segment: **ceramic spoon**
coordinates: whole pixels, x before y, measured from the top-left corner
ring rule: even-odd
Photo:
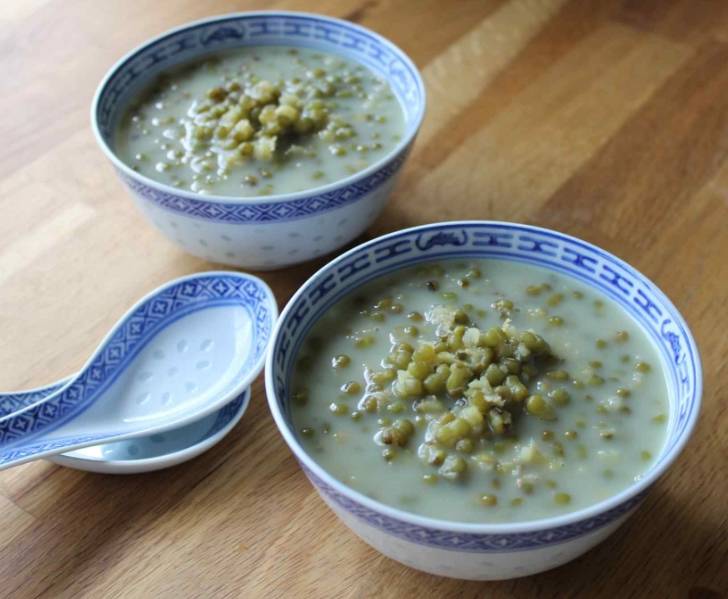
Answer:
[[[210,272],[180,278],[164,285],[143,298],[123,316],[103,341],[80,372],[46,397],[41,397],[18,412],[0,414],[0,469],[79,448],[159,433],[187,425],[217,410],[248,387],[262,367],[277,309],[272,293],[265,283],[253,276],[234,272]]]
[[[248,407],[251,391],[248,387],[245,391],[220,409],[199,420],[179,428],[161,433],[83,448],[63,454],[48,456],[49,460],[59,465],[83,471],[116,474],[127,474],[147,472],[170,467],[192,459],[211,448],[225,437],[239,421]],[[64,379],[51,384],[31,390],[0,394],[0,415],[5,415],[22,409],[49,395],[66,384],[69,379]]]

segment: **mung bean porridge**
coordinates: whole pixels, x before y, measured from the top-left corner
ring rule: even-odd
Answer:
[[[659,454],[666,435],[668,410],[666,381],[657,352],[645,333],[616,303],[580,282],[539,267],[509,261],[487,260],[447,261],[409,268],[370,282],[333,306],[310,331],[299,353],[292,381],[292,417],[296,433],[309,455],[338,480],[376,500],[417,514],[460,522],[515,522],[553,516],[589,506],[624,490],[650,467]]]
[[[120,159],[134,170],[154,180],[191,192],[235,197],[264,196],[304,191],[343,179],[370,166],[391,152],[403,138],[404,114],[389,84],[364,66],[342,57],[303,48],[264,46],[230,50],[165,72],[132,101],[120,120],[115,136],[115,149]]]

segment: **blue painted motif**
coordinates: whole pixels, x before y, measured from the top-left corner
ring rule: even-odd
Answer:
[[[339,266],[338,270],[339,278],[341,282],[345,281],[353,275],[362,270],[370,265],[369,255],[360,255]]]
[[[678,364],[683,354],[679,335],[671,329],[672,322],[669,318],[662,322],[661,329],[662,335],[669,345],[672,350],[675,363]]]
[[[540,240],[531,236],[524,235],[520,235],[519,238],[520,243],[517,249],[523,251],[539,253],[554,256],[558,246],[554,243],[549,241]]]
[[[413,543],[448,550],[474,552],[479,553],[517,551],[542,548],[565,542],[577,537],[592,533],[609,524],[638,506],[646,495],[645,491],[616,507],[595,517],[586,519],[567,525],[530,532],[501,534],[481,534],[457,532],[423,527],[402,521],[372,510],[340,493],[304,467],[304,471],[313,484],[338,505],[373,527]]]
[[[241,45],[274,45],[281,44],[322,49],[343,55],[364,64],[389,81],[404,110],[409,134],[419,122],[424,110],[425,92],[417,73],[409,62],[394,47],[355,25],[345,22],[292,13],[265,14],[243,14],[199,23],[169,34],[141,48],[125,59],[105,84],[96,104],[96,118],[102,138],[110,145],[119,107],[124,105],[128,97],[163,69],[209,52]],[[120,170],[119,175],[138,196],[168,211],[209,222],[235,224],[294,221],[330,211],[359,200],[382,186],[398,172],[409,150],[410,144],[376,171],[335,190],[324,193],[314,193],[291,200],[276,202],[262,202],[258,199],[225,202],[175,194],[166,187],[145,183],[141,179]]]
[[[63,380],[44,387],[35,389],[28,391],[21,391],[9,393],[0,393],[0,418],[27,407],[39,401],[59,389],[64,385],[67,384],[67,380]]]
[[[437,246],[448,246],[459,247],[463,246],[467,243],[468,239],[466,232],[459,234],[455,232],[437,232],[439,233],[431,234],[426,233],[417,237],[415,241],[415,245],[419,250],[424,251]]]
[[[50,395],[65,385],[69,379],[65,379],[51,384],[45,387],[35,389],[28,391],[20,391],[12,393],[0,393],[0,416],[4,416],[22,409]],[[241,408],[247,397],[250,392],[249,387],[232,401],[224,406],[217,414],[215,421],[210,429],[205,433],[204,437],[212,436],[227,426]]]
[[[513,235],[510,233],[506,233],[495,231],[481,231],[477,230],[473,232],[475,239],[473,242],[473,246],[477,247],[482,246],[490,246],[508,248],[512,247],[512,241]]]
[[[570,261],[576,266],[585,270],[591,273],[595,272],[596,261],[592,258],[570,247],[564,247],[562,258],[566,261]]]
[[[12,461],[40,454],[61,447],[65,447],[72,444],[89,443],[102,439],[107,436],[107,433],[99,433],[95,434],[81,435],[71,437],[67,437],[31,444],[23,445],[17,449],[10,449],[3,451],[0,455],[0,465]]]
[[[404,267],[427,261],[456,257],[498,258],[535,264],[575,278],[597,289],[609,297],[635,318],[657,345],[665,360],[668,376],[674,381],[677,395],[666,447],[654,469],[684,436],[687,428],[696,416],[701,392],[700,362],[694,342],[680,314],[649,280],[615,257],[594,246],[559,233],[510,223],[475,222],[471,223],[435,224],[396,234],[365,244],[324,271],[322,277],[336,271],[338,284],[328,287],[312,310],[310,303],[313,285],[306,287],[287,309],[287,318],[272,350],[275,376],[273,382],[281,413],[288,415],[286,393],[300,346],[308,331],[329,308],[355,288],[371,280]],[[314,483],[343,508],[380,529],[410,541],[435,547],[455,550],[492,551],[514,550],[544,546],[574,538],[602,527],[634,508],[644,498],[641,494],[599,516],[556,529],[517,535],[463,535],[425,528],[383,516],[340,494],[315,475],[308,472]],[[654,314],[664,314],[667,318],[656,320]],[[375,262],[369,259],[373,254],[382,258]],[[351,269],[351,264],[360,264],[361,268]],[[431,245],[429,239],[443,240]]]
[[[638,289],[633,299],[634,303],[642,308],[645,313],[649,315],[651,319],[656,323],[663,313],[660,309],[646,294],[642,289]]]
[[[150,186],[118,170],[119,175],[134,193],[157,206],[188,217],[202,219],[208,222],[231,224],[256,224],[268,222],[289,222],[325,213],[357,201],[383,185],[398,172],[403,163],[409,148],[407,148],[379,170],[342,188],[323,193],[315,193],[305,197],[292,200],[276,202],[245,201],[239,200],[235,202],[210,201],[191,197],[185,197]]]
[[[0,464],[10,461],[17,452],[8,450],[17,442],[26,442],[39,435],[49,433],[87,409],[119,375],[155,334],[178,319],[199,309],[213,305],[242,305],[249,313],[254,324],[256,344],[239,371],[245,371],[265,353],[271,333],[271,315],[266,303],[266,293],[253,281],[243,276],[203,275],[191,281],[185,281],[172,285],[139,306],[127,317],[87,368],[64,389],[60,390],[57,395],[40,404],[26,408],[22,413],[0,419],[0,448],[6,448],[0,455]],[[32,455],[60,445],[55,440],[30,447],[23,446],[24,455]]]
[[[227,426],[236,415],[241,408],[247,397],[250,392],[249,387],[234,400],[226,405],[219,411],[216,419],[209,431],[203,436],[207,437],[212,436]]]
[[[626,295],[630,294],[630,291],[634,284],[629,278],[623,276],[610,266],[606,264],[602,264],[602,273],[600,274],[600,278],[609,283],[624,294]]]
[[[408,239],[403,240],[398,240],[385,245],[384,244],[374,249],[375,259],[377,263],[387,262],[394,257],[406,254],[412,251],[412,242]]]
[[[313,306],[330,291],[336,286],[334,282],[334,273],[322,278],[312,289],[310,297],[310,302]]]

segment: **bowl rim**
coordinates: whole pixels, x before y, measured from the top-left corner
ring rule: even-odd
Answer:
[[[682,451],[693,432],[702,402],[703,382],[701,358],[692,333],[682,315],[660,288],[641,272],[607,250],[571,235],[543,227],[506,221],[488,220],[461,220],[437,222],[405,228],[388,233],[365,242],[336,257],[315,272],[302,284],[283,309],[273,330],[266,360],[265,381],[267,400],[277,428],[298,461],[318,478],[337,492],[373,511],[399,521],[423,528],[478,535],[529,533],[571,525],[599,516],[627,502],[649,488],[669,467]],[[291,314],[294,303],[310,289],[314,283],[352,255],[403,233],[423,232],[444,227],[478,225],[502,225],[517,230],[553,234],[570,243],[576,243],[603,254],[613,260],[630,274],[645,283],[682,327],[695,359],[695,401],[689,419],[676,442],[666,453],[661,453],[657,464],[642,477],[621,491],[603,500],[583,508],[558,516],[505,523],[474,523],[428,517],[398,509],[368,497],[336,479],[314,460],[299,443],[279,407],[275,389],[273,368],[275,349],[284,324]],[[357,287],[351,286],[350,292]]]
[[[201,202],[243,205],[247,203],[258,204],[271,204],[294,201],[321,195],[353,184],[380,170],[407,149],[419,132],[427,107],[426,89],[420,71],[409,56],[398,46],[382,35],[361,25],[342,19],[305,11],[261,10],[226,13],[187,22],[172,28],[144,41],[127,52],[107,70],[96,89],[91,103],[90,114],[92,132],[98,145],[114,167],[125,175],[159,191],[193,201]],[[406,124],[406,128],[401,140],[384,156],[364,169],[346,177],[324,185],[300,191],[266,196],[229,196],[210,194],[201,194],[187,190],[183,190],[155,180],[135,171],[120,159],[101,133],[97,118],[99,106],[110,80],[137,55],[153,45],[190,28],[221,21],[241,19],[246,17],[301,17],[315,19],[350,28],[369,36],[392,51],[410,68],[421,94],[421,105],[411,125]]]

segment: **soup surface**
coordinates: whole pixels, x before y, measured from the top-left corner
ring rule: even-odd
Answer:
[[[131,103],[121,120],[115,136],[115,149],[120,159],[135,170],[159,182],[203,194],[230,196],[262,196],[300,191],[328,184],[360,171],[389,153],[400,142],[404,129],[404,114],[388,83],[362,65],[343,58],[301,48],[271,46],[235,49],[163,74]]]
[[[531,265],[499,260],[478,260],[466,262],[448,261],[410,268],[373,281],[335,305],[311,330],[300,350],[293,378],[292,419],[300,440],[313,459],[340,481],[376,500],[418,514],[461,522],[510,522],[549,517],[589,506],[626,488],[649,468],[660,452],[666,435],[668,407],[665,377],[656,351],[646,335],[617,304],[577,281]]]

